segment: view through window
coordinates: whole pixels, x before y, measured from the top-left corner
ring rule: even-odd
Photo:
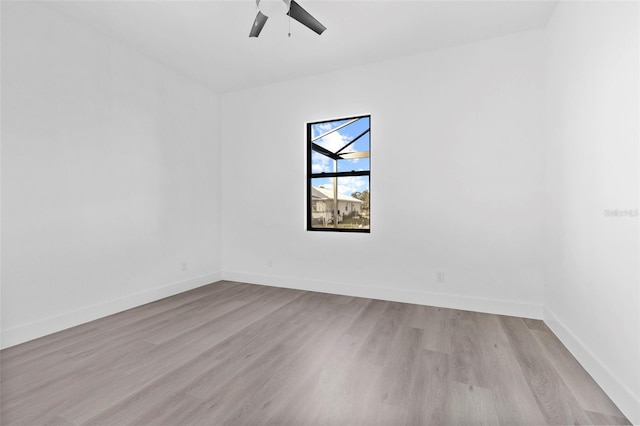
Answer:
[[[307,124],[307,230],[362,232],[370,232],[370,116],[366,115]]]

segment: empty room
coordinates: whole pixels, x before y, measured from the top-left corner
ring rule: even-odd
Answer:
[[[5,1],[0,2],[1,153],[0,425],[617,425],[640,424],[640,1],[456,1],[399,0]]]

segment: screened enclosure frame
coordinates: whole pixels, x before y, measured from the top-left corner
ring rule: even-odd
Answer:
[[[306,219],[308,231],[350,232],[363,233],[370,233],[370,183],[371,165],[370,161],[371,141],[370,137],[371,127],[371,115],[361,115],[306,123],[307,153],[307,196]],[[366,218],[364,218],[363,208],[358,208],[356,226],[349,227],[340,224],[341,213],[339,209],[339,202],[344,200],[340,196],[351,195],[339,193],[339,178],[360,177],[364,176],[368,178],[366,202]],[[332,188],[324,189],[324,194],[330,193],[323,201],[328,201],[330,209],[324,212],[332,219],[320,226],[314,224],[314,206],[314,193],[318,194],[318,188],[313,187],[313,179],[332,179]],[[365,124],[365,128],[357,131],[355,136],[349,138],[336,149],[331,149],[321,146],[320,142],[326,137],[360,122]],[[340,171],[339,160],[352,160],[357,161],[361,159],[368,159],[368,170],[360,170]],[[326,159],[328,163],[333,163],[333,171],[326,171],[314,172],[314,154],[319,155]],[[368,146],[366,151],[355,151],[355,144],[368,135]],[[314,135],[314,126],[341,123],[319,134]],[[357,219],[360,219],[360,226],[357,225]],[[333,197],[329,195],[333,190]],[[360,205],[364,206],[363,200]]]

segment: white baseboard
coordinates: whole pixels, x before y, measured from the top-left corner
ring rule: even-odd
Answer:
[[[12,346],[88,322],[148,303],[196,288],[221,280],[221,273],[219,272],[197,277],[180,282],[115,299],[37,321],[0,332],[0,350]]]
[[[614,375],[598,357],[552,312],[546,308],[544,310],[544,321],[548,326],[604,391],[633,424],[640,425],[640,395],[634,395],[632,391]]]
[[[542,306],[533,304],[501,300],[469,297],[461,296],[453,294],[422,292],[390,288],[362,286],[345,283],[294,278],[282,276],[264,275],[230,271],[222,271],[222,278],[226,280],[311,291],[367,298],[425,305],[480,312],[536,319],[542,319]]]

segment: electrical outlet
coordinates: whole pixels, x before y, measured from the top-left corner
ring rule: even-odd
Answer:
[[[444,283],[445,281],[445,273],[441,271],[436,273],[436,282],[439,283]]]
[[[267,262],[269,268],[271,268],[273,265],[273,261],[272,259],[268,259]]]
[[[183,272],[187,270],[187,262],[182,262],[181,267],[181,269]]]

